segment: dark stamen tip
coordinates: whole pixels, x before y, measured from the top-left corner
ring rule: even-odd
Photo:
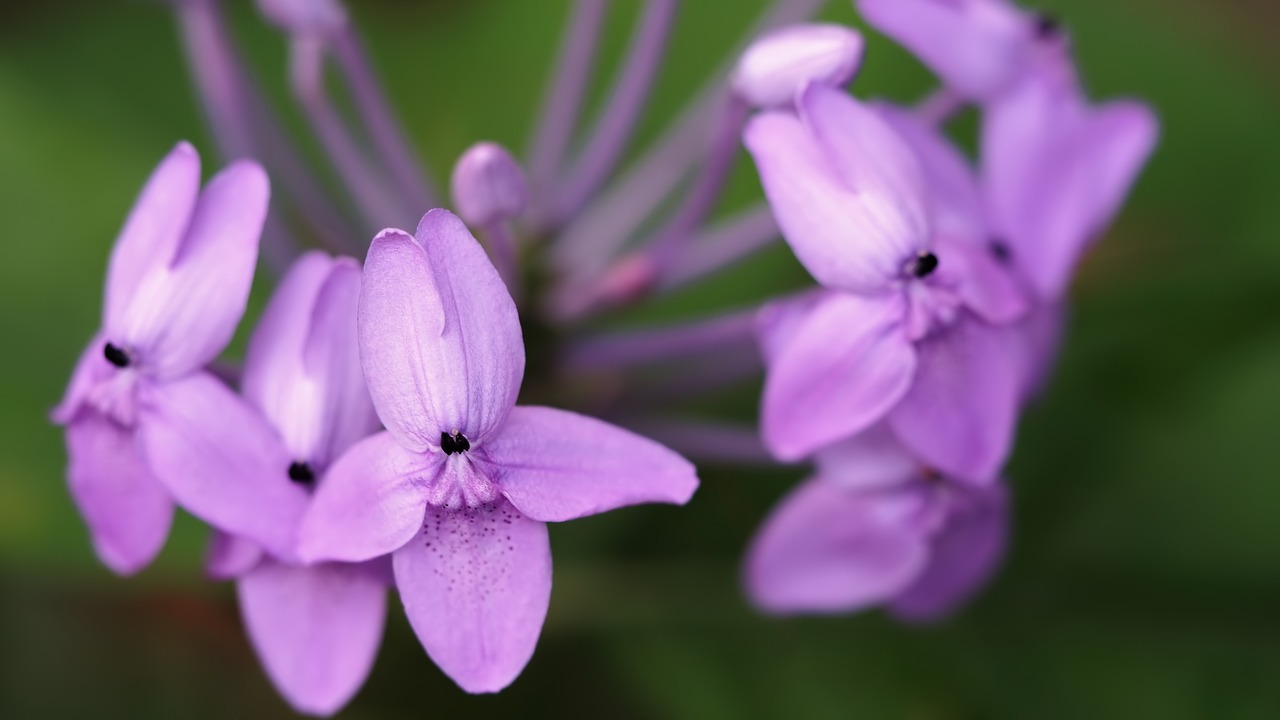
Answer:
[[[939,265],[939,261],[936,255],[928,251],[921,251],[917,257],[912,260],[909,266],[909,271],[915,278],[922,279],[927,277],[933,273]]]
[[[1046,39],[1054,37],[1060,34],[1061,28],[1061,23],[1054,15],[1044,12],[1040,12],[1036,14],[1034,19],[1036,36],[1042,39]]]
[[[994,238],[989,241],[989,250],[994,258],[1002,263],[1008,263],[1012,256],[1012,251],[1008,244],[1001,238]]]
[[[468,451],[470,448],[470,444],[467,438],[460,433],[456,432],[452,434],[442,432],[440,445],[443,452],[447,455]]]
[[[296,461],[290,464],[287,472],[290,479],[295,482],[302,483],[312,483],[315,479],[315,475],[308,463]]]
[[[103,354],[107,361],[117,368],[124,368],[130,365],[131,360],[125,351],[109,342],[104,345]]]

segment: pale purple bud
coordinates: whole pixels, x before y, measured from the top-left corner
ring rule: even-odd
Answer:
[[[474,145],[463,154],[454,167],[451,180],[451,192],[458,215],[475,228],[516,217],[523,213],[528,201],[528,188],[523,170],[511,154],[502,146],[489,142],[482,142]]]
[[[318,36],[331,36],[347,25],[347,13],[340,0],[256,0],[261,13],[272,23],[291,34]]]
[[[798,91],[806,84],[813,82],[836,86],[849,82],[856,75],[863,54],[864,42],[860,34],[851,28],[832,24],[806,24],[786,27],[769,33],[755,40],[740,57],[732,77],[732,85],[735,92],[752,105],[761,108],[785,106],[793,102]]]

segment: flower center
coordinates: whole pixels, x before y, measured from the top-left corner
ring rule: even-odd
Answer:
[[[470,450],[470,444],[467,438],[459,432],[455,431],[451,434],[442,432],[440,447],[446,455],[451,455],[455,453],[461,453]]]
[[[990,252],[995,259],[1001,263],[1008,263],[1012,256],[1012,250],[1003,238],[996,237],[990,240],[988,246]]]
[[[103,347],[103,354],[107,361],[117,368],[126,368],[131,364],[131,360],[128,354],[122,349],[109,342]]]
[[[936,270],[939,264],[938,258],[934,253],[927,251],[921,251],[918,255],[907,263],[906,270],[908,274],[918,279],[926,278]]]
[[[315,481],[315,475],[314,471],[308,463],[300,461],[294,461],[289,466],[287,472],[289,479],[300,484],[309,484]]]

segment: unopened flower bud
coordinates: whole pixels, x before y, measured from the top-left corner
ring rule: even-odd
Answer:
[[[864,44],[861,35],[853,29],[833,24],[806,24],[786,27],[767,34],[755,40],[740,57],[732,76],[732,85],[735,92],[754,107],[767,108],[789,105],[800,88],[811,81],[836,86],[852,80],[860,65]]]
[[[261,13],[271,22],[292,35],[329,36],[343,28],[347,22],[347,13],[340,0],[256,0]]]
[[[463,154],[454,167],[451,180],[451,192],[458,215],[471,226],[480,227],[519,216],[525,209],[528,198],[528,190],[523,170],[507,150],[492,142],[482,142],[474,145]]]

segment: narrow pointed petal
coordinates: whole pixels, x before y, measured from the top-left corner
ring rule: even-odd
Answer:
[[[383,432],[361,441],[345,452],[320,480],[300,530],[299,555],[305,561],[334,560],[357,562],[388,554],[411,540],[421,527],[428,486],[443,465],[441,458],[421,455],[404,450],[389,433]]]
[[[132,432],[91,410],[78,414],[66,427],[66,441],[69,458],[68,477],[71,494],[88,527],[95,550],[104,564],[119,575],[130,575],[149,565],[162,548],[167,537],[173,516],[173,503],[168,493],[154,476],[143,457]]]
[[[944,0],[859,0],[858,7],[867,22],[908,49],[940,77],[946,85],[971,100],[984,100],[996,97],[1012,83],[1023,68],[1028,44],[1031,39],[1030,27],[1013,6],[1003,2],[948,2]]]
[[[770,207],[783,235],[799,261],[819,283],[828,288],[864,292],[882,292],[901,269],[896,247],[915,245],[921,240],[895,199],[847,188],[837,175],[829,157],[797,117],[785,112],[767,112],[750,119],[744,132],[744,143],[753,157]]]
[[[954,326],[918,344],[919,364],[910,390],[889,416],[891,426],[901,441],[926,464],[949,476],[975,483],[992,483],[1011,450],[1023,379],[1016,326],[992,327],[971,317],[962,317]]]
[[[205,573],[208,578],[215,580],[227,580],[239,577],[250,571],[262,561],[264,556],[262,551],[255,543],[235,535],[213,528],[207,546],[205,561]]]
[[[928,539],[915,520],[927,498],[913,486],[881,491],[854,492],[817,478],[802,483],[773,510],[752,541],[747,554],[746,583],[752,601],[765,611],[782,614],[850,612],[887,601],[912,584],[924,569],[929,556]]]
[[[497,692],[511,684],[532,657],[549,605],[551,586],[551,557],[546,525],[523,516],[511,504],[504,503],[454,511],[430,508],[421,534],[393,555],[396,582],[411,625],[426,650],[439,667],[464,690],[473,693]]]
[[[360,564],[329,563],[311,566],[291,566],[268,560],[239,580],[236,588],[246,628],[255,650],[273,684],[294,709],[306,714],[328,716],[340,710],[359,690],[371,670],[382,636],[386,612],[386,588],[376,575]]]
[[[159,479],[183,508],[219,529],[246,537],[280,559],[294,557],[297,529],[309,498],[307,489],[289,478],[287,471],[293,460],[281,443],[278,435],[257,410],[209,374],[200,373],[153,388],[146,399],[139,431],[149,461]]]
[[[893,433],[887,422],[880,422],[848,439],[826,447],[813,457],[822,480],[851,491],[869,490],[900,485],[919,474],[920,468],[919,461],[911,455]]]
[[[182,242],[168,267],[145,276],[125,310],[106,327],[108,337],[137,352],[143,363],[162,377],[174,377],[196,370],[216,357],[230,340],[246,306],[268,202],[269,186],[265,172],[253,162],[242,161],[232,164],[213,178],[201,194]]]
[[[938,234],[954,236],[971,242],[985,244],[988,239],[982,197],[975,171],[958,147],[954,144],[936,127],[926,122],[917,112],[887,103],[879,102],[871,106],[909,146],[919,160],[929,195],[933,224]]]
[[[1004,553],[1008,531],[1008,504],[1004,488],[998,485],[974,491],[953,491],[945,527],[932,541],[932,553],[927,567],[918,579],[893,601],[891,609],[900,618],[915,622],[930,622],[942,618],[970,599],[989,579],[999,565]]]
[[[178,143],[153,172],[136,201],[115,243],[109,264],[103,322],[103,327],[110,327],[120,322],[135,293],[147,275],[154,272],[161,272],[176,252],[195,206],[200,183],[200,159],[194,147],[185,141]]]
[[[279,431],[285,446],[295,459],[319,468],[326,467],[341,451],[378,428],[360,366],[356,336],[356,317],[360,285],[360,269],[352,259],[333,259],[319,252],[303,255],[289,271],[269,303],[248,345],[243,380],[244,394]]]
[[[870,228],[880,231],[850,238],[855,247],[891,269],[891,277],[896,277],[902,261],[928,248],[931,232],[925,175],[919,160],[908,143],[875,110],[836,88],[811,83],[799,96],[797,106],[801,119],[812,134],[818,147],[829,157],[837,175],[848,188],[855,192],[868,217]]]
[[[885,416],[910,388],[916,367],[915,352],[899,325],[902,311],[899,297],[866,298],[848,294],[832,294],[814,308],[804,323],[796,329],[793,340],[767,371],[763,397],[762,428],[766,444],[780,460],[798,460],[825,446],[863,430]]]
[[[484,252],[457,217],[443,210],[432,210],[422,219],[416,239],[400,231],[386,230],[373,241],[366,263],[359,318],[361,358],[379,416],[405,447],[419,451],[438,446],[441,433],[459,431],[474,442],[498,427],[514,404],[524,372],[524,349],[516,306]]]
[[[564,521],[639,503],[659,502],[682,505],[690,499],[698,484],[695,468],[681,456],[654,441],[593,418],[553,408],[517,406],[499,431],[483,445],[495,479],[504,495],[525,517],[544,522]]]

